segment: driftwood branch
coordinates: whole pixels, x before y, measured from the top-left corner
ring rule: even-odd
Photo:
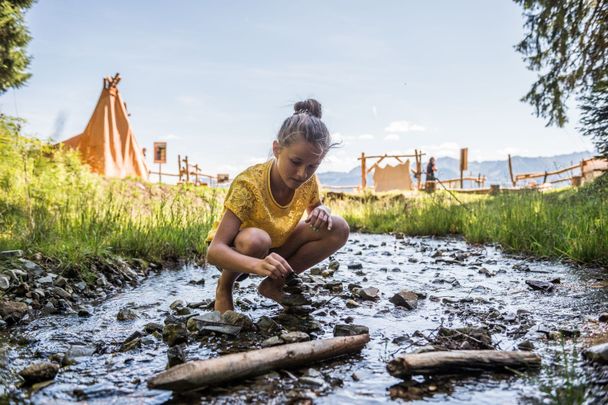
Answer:
[[[541,362],[540,357],[532,352],[514,351],[510,352],[490,350],[471,350],[465,351],[431,352],[427,353],[403,355],[389,362],[386,368],[392,376],[403,378],[421,374],[425,375],[453,373],[464,373],[474,371],[509,371],[509,369],[522,369],[539,367]]]
[[[201,389],[236,379],[259,375],[274,370],[301,366],[335,357],[360,351],[369,340],[369,334],[335,338],[283,345],[274,347],[233,354],[207,360],[194,361],[179,365],[156,375],[148,380],[148,387],[154,389],[161,389],[181,392]]]

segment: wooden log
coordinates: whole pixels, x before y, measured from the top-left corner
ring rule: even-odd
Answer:
[[[302,366],[335,357],[360,351],[369,340],[369,335],[348,336],[283,345],[241,353],[237,353],[206,360],[193,361],[179,365],[158,374],[148,380],[148,387],[152,389],[159,389],[176,391],[180,392],[196,390],[226,382],[231,380],[263,374],[273,370]]]
[[[409,354],[398,357],[388,363],[387,370],[393,376],[401,378],[408,378],[413,375],[427,375],[453,373],[465,373],[473,371],[505,371],[509,369],[516,369],[535,368],[540,366],[541,358],[536,354],[531,352],[517,351],[471,350],[469,351],[454,351],[432,352],[417,354]]]

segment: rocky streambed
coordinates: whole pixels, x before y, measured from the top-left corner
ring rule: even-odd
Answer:
[[[333,257],[290,283],[289,290],[295,294],[288,311],[256,294],[257,278],[249,277],[235,289],[236,311],[221,317],[210,309],[218,272],[213,268],[186,267],[152,274],[134,287],[127,286],[98,303],[77,302],[83,308],[38,318],[0,333],[0,402],[56,403],[60,402],[113,403],[189,403],[216,402],[373,403],[396,399],[466,403],[497,403],[540,402],[566,396],[600,402],[607,400],[608,371],[604,365],[582,360],[581,351],[594,336],[606,337],[606,323],[599,320],[608,309],[608,274],[605,270],[584,268],[503,254],[499,249],[487,246],[471,246],[456,238],[400,238],[395,236],[353,234],[345,247]],[[367,331],[372,339],[360,354],[293,370],[279,370],[261,376],[207,389],[185,397],[147,388],[145,380],[172,364],[285,343]],[[385,363],[401,354],[440,349],[533,350],[543,358],[540,370],[505,374],[486,373],[464,376],[415,377],[406,382],[388,375]],[[99,299],[104,286],[89,294]],[[41,380],[52,380],[36,384],[37,374]],[[31,381],[23,386],[23,378]]]

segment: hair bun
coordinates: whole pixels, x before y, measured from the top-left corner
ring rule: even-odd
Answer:
[[[305,112],[315,117],[320,119],[322,116],[322,106],[317,100],[313,99],[307,99],[307,100],[296,102],[294,105],[294,113],[300,113]]]

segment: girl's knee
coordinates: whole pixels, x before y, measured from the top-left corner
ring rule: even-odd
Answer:
[[[238,233],[234,243],[236,250],[240,253],[249,256],[261,258],[266,256],[271,246],[271,239],[267,232],[261,229],[251,227],[253,228],[244,228]]]
[[[342,217],[336,216],[332,216],[332,229],[330,233],[331,237],[340,247],[344,245],[348,239],[350,233],[350,229],[348,224]]]

